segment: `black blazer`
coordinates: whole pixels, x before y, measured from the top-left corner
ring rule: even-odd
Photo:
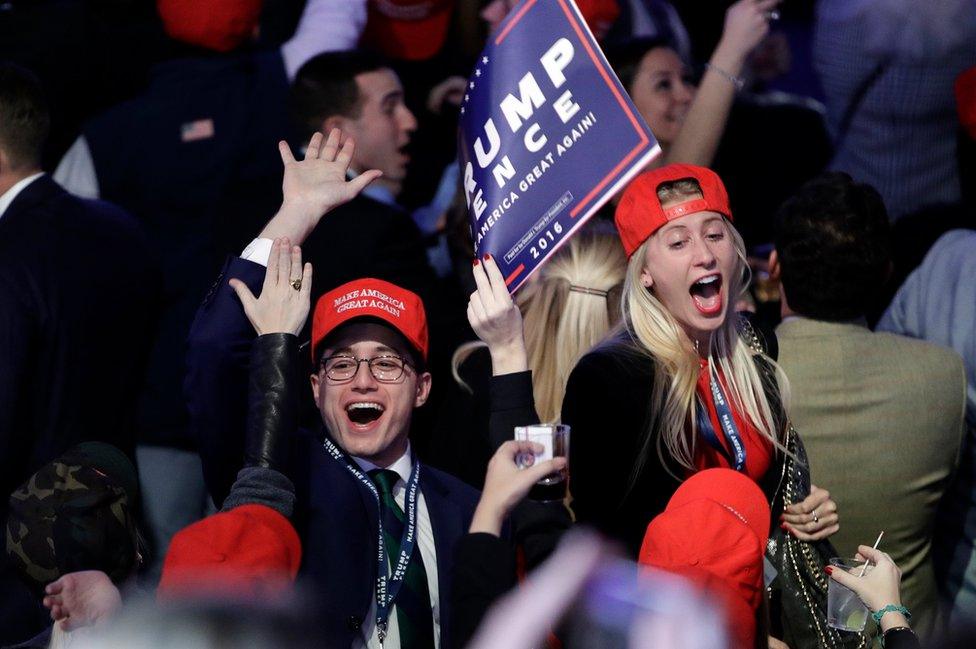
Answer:
[[[40,467],[80,441],[97,440],[113,444],[132,456],[134,448],[133,419],[136,397],[143,380],[147,343],[151,338],[152,311],[157,280],[146,252],[146,239],[131,216],[109,203],[79,199],[69,194],[46,175],[28,184],[0,218],[0,489],[0,520],[6,520],[8,495]],[[30,636],[7,636],[16,623],[16,612],[4,604],[11,590],[0,585],[0,641],[21,641]]]
[[[629,557],[637,558],[649,522],[664,509],[681,482],[675,475],[682,476],[686,471],[675,462],[665,465],[658,456],[654,439],[646,452],[644,445],[651,409],[650,396],[653,392],[654,362],[647,354],[636,351],[627,334],[620,333],[599,345],[581,358],[570,374],[562,407],[562,422],[572,427],[570,459],[572,506],[577,522],[590,525],[612,539],[622,542]],[[753,326],[769,355],[775,360],[778,350],[773,331],[760,328],[754,319],[744,315]],[[775,490],[783,455],[777,452],[772,465],[761,485],[769,495]],[[778,395],[766,392],[774,411],[778,412]],[[646,463],[635,476],[635,462],[644,453]],[[768,372],[768,368],[756,362],[761,372]]]
[[[318,439],[308,431],[304,431],[295,447],[296,455],[303,457],[302,467],[291,466],[297,493],[295,524],[303,543],[303,560],[300,574],[319,596],[322,613],[320,617],[321,631],[336,647],[350,647],[356,637],[361,637],[372,600],[376,576],[378,510],[373,494],[366,490],[346,468],[327,455]],[[452,578],[455,548],[469,528],[479,493],[457,479],[422,463],[420,474],[420,489],[426,502],[435,543],[440,609],[441,646],[453,647]]]

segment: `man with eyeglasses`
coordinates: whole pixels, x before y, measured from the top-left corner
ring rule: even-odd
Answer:
[[[431,376],[427,371],[428,325],[423,303],[417,294],[387,281],[363,277],[324,293],[315,306],[311,331],[311,391],[321,422],[299,430],[272,430],[260,447],[245,450],[249,460],[279,470],[293,480],[296,498],[293,520],[304,550],[299,577],[307,579],[320,599],[322,632],[331,646],[387,649],[450,646],[450,585],[454,547],[470,526],[479,493],[453,477],[421,464],[412,453],[408,437],[415,408],[424,404],[430,392]],[[236,474],[244,458],[226,423],[241,418],[241,398],[234,390],[250,364],[260,368],[263,359],[251,356],[251,339],[268,331],[248,322],[266,292],[277,291],[279,301],[304,300],[304,310],[293,308],[294,320],[286,329],[300,335],[307,314],[312,268],[302,267],[301,248],[278,236],[272,243],[267,266],[232,257],[198,313],[189,341],[187,391],[189,409],[200,429],[213,429],[212,449],[224,445],[224,454],[204,453],[205,466],[213,475]],[[337,130],[327,139],[315,135],[302,162],[295,161],[283,143],[285,203],[272,222],[321,216],[356,195],[377,173],[371,170],[347,182],[346,172],[354,145],[349,139],[341,148]],[[296,418],[274,411],[265,425],[280,428]],[[296,379],[281,369],[275,382],[290,390]],[[290,413],[298,397],[281,400]],[[270,309],[289,310],[279,304]],[[292,453],[281,450],[290,443]]]

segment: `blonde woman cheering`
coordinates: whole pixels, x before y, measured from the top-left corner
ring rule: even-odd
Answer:
[[[700,469],[727,466],[748,475],[772,498],[781,482],[787,426],[784,404],[788,384],[775,362],[775,341],[729,310],[746,286],[747,267],[742,239],[734,227],[725,187],[714,171],[689,165],[669,165],[637,177],[626,190],[616,212],[616,223],[629,260],[622,298],[623,322],[619,332],[581,359],[570,376],[562,406],[562,422],[572,427],[570,485],[577,522],[586,523],[623,542],[632,555],[636,556],[648,522],[663,509],[682,480]],[[809,541],[822,539],[838,529],[836,507],[825,491],[814,487],[806,498],[782,511],[784,527],[796,538]]]

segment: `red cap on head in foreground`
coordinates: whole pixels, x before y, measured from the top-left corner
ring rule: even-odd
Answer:
[[[639,557],[639,563],[682,575],[708,590],[725,608],[728,628],[738,647],[753,647],[756,630],[756,615],[762,600],[763,583],[763,557],[770,527],[770,510],[762,490],[748,477],[731,469],[718,468],[701,471],[686,480],[670,500],[665,511],[653,519],[647,529]]]
[[[704,211],[716,212],[732,220],[727,191],[718,175],[710,169],[687,164],[671,164],[638,175],[626,188],[615,212],[615,222],[623,245],[628,258],[651,236],[660,228],[669,222],[686,215]],[[702,198],[688,200],[666,208],[661,205],[657,191],[663,183],[693,178],[700,185]]]
[[[419,354],[425,362],[428,354],[428,334],[426,317],[422,299],[413,292],[382,280],[370,278],[364,278],[349,282],[322,295],[316,304],[313,316],[311,350],[315,362],[322,341],[340,326],[354,319],[365,318],[380,320],[397,330]]]

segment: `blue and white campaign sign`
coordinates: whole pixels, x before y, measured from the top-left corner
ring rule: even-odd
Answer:
[[[572,0],[521,0],[490,38],[468,83],[460,114],[459,161],[476,254],[490,253],[497,261],[513,293],[541,264],[661,150],[616,77]]]

